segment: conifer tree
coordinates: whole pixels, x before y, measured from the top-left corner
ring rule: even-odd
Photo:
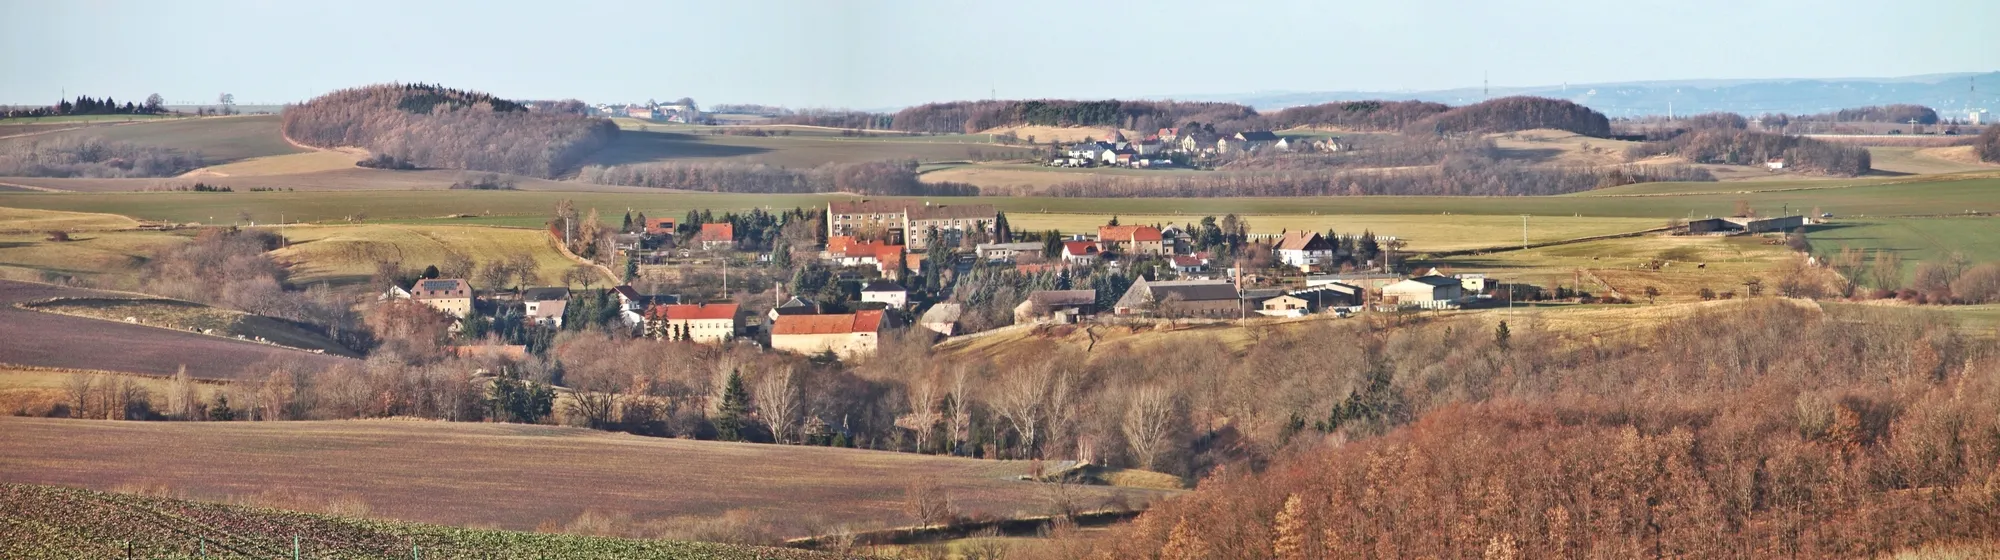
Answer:
[[[718,433],[718,439],[725,441],[742,441],[744,421],[749,409],[749,395],[739,371],[733,370],[728,378],[714,424]]]

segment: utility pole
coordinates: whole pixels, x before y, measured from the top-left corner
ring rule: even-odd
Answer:
[[[1524,214],[1520,216],[1523,218],[1522,233],[1523,238],[1522,245],[1523,250],[1527,249],[1529,245],[1528,224],[1529,215]]]

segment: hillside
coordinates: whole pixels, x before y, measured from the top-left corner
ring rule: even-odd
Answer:
[[[570,171],[587,155],[603,147],[618,135],[617,127],[606,119],[530,111],[521,105],[486,94],[423,84],[383,84],[336,91],[287,109],[281,119],[284,136],[294,142],[324,149],[353,147],[365,149],[379,157],[383,166],[481,170],[548,178]]]
[[[0,143],[28,143],[91,139],[109,142],[121,142],[198,153],[210,164],[231,162],[254,158],[299,153],[307,151],[287,143],[279,129],[280,121],[277,115],[244,116],[169,119],[112,125],[91,126],[11,138],[0,138]]]
[[[232,378],[245,374],[244,367],[275,356],[290,358],[322,366],[349,361],[344,358],[310,353],[283,347],[131,323],[32,311],[15,304],[61,297],[120,297],[118,293],[0,280],[0,341],[0,363],[44,367],[112,371],[171,376],[184,364],[191,375],[203,378]]]
[[[311,558],[404,559],[413,557],[444,559],[552,557],[588,559],[674,559],[697,558],[720,560],[834,558],[826,555],[798,551],[701,543],[560,535],[378,521],[140,495],[107,493],[55,486],[0,484],[0,557],[21,560],[92,558],[290,558],[296,541],[301,556]]]
[[[0,456],[0,482],[79,486],[105,490],[127,487],[157,488],[192,498],[279,496],[300,503],[362,508],[384,519],[519,530],[600,523],[598,533],[648,537],[688,530],[698,520],[736,520],[742,531],[768,539],[911,524],[902,504],[908,483],[935,477],[962,515],[1008,517],[1048,513],[1048,487],[1015,479],[1033,468],[1028,462],[976,460],[893,452],[650,438],[555,426],[386,420],[314,422],[126,422],[0,418],[0,432],[8,433],[10,452]],[[1088,509],[1140,505],[1172,492],[1114,487],[1069,488],[1077,504]]]

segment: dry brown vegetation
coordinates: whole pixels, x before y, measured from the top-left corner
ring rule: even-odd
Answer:
[[[1013,479],[1032,470],[1031,463],[972,460],[852,450],[658,439],[544,426],[420,422],[416,421],[132,423],[0,418],[11,451],[0,458],[0,480],[109,489],[138,487],[165,488],[177,495],[216,500],[290,490],[285,506],[313,510],[335,500],[388,519],[521,530],[550,529],[625,536],[675,537],[708,520],[733,520],[750,540],[769,543],[775,538],[914,524],[904,510],[906,482],[929,476],[938,481],[958,516],[984,517],[1047,513],[1051,506],[1043,484]],[[1077,501],[1088,507],[1138,505],[1164,492],[1106,487],[1069,487]]]
[[[1635,333],[1569,341],[1519,325],[1505,338],[1483,324],[1448,321],[1390,333],[1382,345],[1312,357],[1320,365],[1342,353],[1400,358],[1348,392],[1351,400],[1322,421],[1316,407],[1294,408],[1310,422],[1335,424],[1332,430],[1297,430],[1293,452],[1264,469],[1231,467],[1212,471],[1195,494],[1159,504],[1132,526],[1098,541],[1099,552],[1126,558],[1661,557],[1872,557],[1910,548],[2000,538],[2000,389],[1994,340],[1966,338],[1945,321],[1911,314],[1869,314],[1864,321],[1833,320],[1807,307],[1753,302],[1711,309]],[[1266,399],[1281,401],[1305,388],[1268,375]],[[1270,415],[1231,417],[1250,429]]]
[[[383,157],[416,166],[503,172],[549,178],[569,171],[585,156],[607,145],[617,134],[617,127],[608,121],[565,114],[527,111],[517,104],[480,93],[419,84],[388,84],[337,91],[285,110],[283,128],[287,139],[320,148],[361,147]]]

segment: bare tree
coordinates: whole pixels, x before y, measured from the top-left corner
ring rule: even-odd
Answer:
[[[797,421],[803,408],[803,398],[794,368],[790,366],[783,366],[769,370],[757,384],[753,392],[755,407],[760,417],[770,428],[777,443],[795,443]]]
[[[910,483],[906,488],[905,499],[905,511],[921,524],[927,526],[948,524],[953,516],[952,506],[949,493],[935,476],[926,476]]]
[[[198,393],[185,365],[180,365],[176,374],[171,378],[167,396],[168,413],[179,419],[188,420],[196,419],[199,415],[200,402]]]
[[[64,381],[64,391],[71,409],[70,418],[86,418],[90,408],[90,398],[94,391],[95,379],[92,375],[80,373],[72,373]]]
[[[1050,361],[1041,360],[1007,373],[999,382],[991,403],[1001,417],[1005,419],[1019,438],[1019,450],[1016,459],[1034,455],[1038,439],[1038,428],[1049,381],[1054,376],[1055,364]]]
[[[913,431],[916,437],[917,451],[921,453],[931,449],[934,432],[942,416],[937,407],[943,389],[941,381],[936,373],[931,371],[924,371],[917,374],[906,388],[906,395],[909,412],[895,419],[895,425]]]
[[[442,278],[463,279],[470,278],[474,270],[474,263],[469,257],[457,252],[450,252],[439,265],[439,271]]]
[[[951,403],[951,409],[945,419],[948,427],[948,436],[951,440],[952,445],[951,454],[959,454],[963,445],[971,439],[971,425],[970,404],[972,400],[970,379],[976,367],[961,363],[953,366],[950,372],[948,397]]]
[[[1154,469],[1159,458],[1170,448],[1175,438],[1175,421],[1179,405],[1173,392],[1160,385],[1150,385],[1133,390],[1121,425],[1121,430],[1133,453],[1138,467],[1144,469]]]

